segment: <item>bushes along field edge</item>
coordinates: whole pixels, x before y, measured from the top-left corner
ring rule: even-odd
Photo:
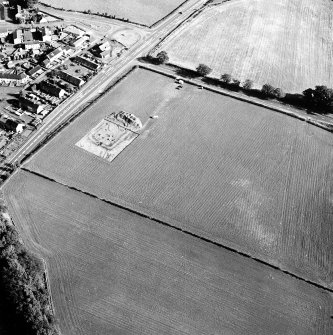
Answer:
[[[267,104],[264,102],[256,101],[247,96],[235,95],[231,92],[221,91],[212,87],[213,86],[218,86],[217,82],[221,83],[215,78],[209,78],[205,77],[207,78],[203,78],[206,84],[205,89],[215,93],[220,94],[231,97],[235,99],[261,107],[270,110],[281,113],[305,122],[309,123],[329,132],[333,132],[333,124],[323,121],[316,120],[296,112],[292,111],[276,106]],[[151,67],[147,64],[145,65],[138,65],[138,67],[143,69],[157,73],[174,79],[179,78],[180,72],[186,77],[188,74],[188,79],[184,78],[184,82],[197,86],[201,88],[202,86],[198,83],[191,80],[192,78],[196,78],[199,76],[195,71],[184,68],[177,66],[172,66],[178,68],[179,71],[175,74],[168,73],[155,67]],[[143,57],[142,60],[143,62],[150,61],[148,57]],[[255,97],[259,97],[255,94],[246,94]],[[257,92],[256,89],[252,91]],[[244,91],[241,87],[238,91],[242,89]],[[262,98],[261,92],[260,97]],[[224,88],[221,84],[220,86]]]
[[[43,261],[26,249],[15,227],[11,222],[4,200],[0,199],[0,280],[0,288],[4,295],[10,311],[15,313],[15,321],[19,323],[19,327],[24,335],[54,335],[59,334],[59,332],[55,319],[50,292],[47,285],[46,272]]]
[[[239,79],[231,77],[231,74],[225,73],[221,75],[220,79],[207,76],[213,71],[210,67],[205,64],[201,63],[193,70],[176,66],[181,71],[180,75],[195,77],[195,75],[203,77],[203,81],[211,85],[220,86],[224,88],[243,92],[261,99],[276,99],[282,102],[293,106],[297,108],[306,108],[308,112],[315,112],[319,114],[325,114],[333,112],[333,89],[323,85],[317,85],[314,89],[309,88],[300,94],[295,94],[285,93],[281,88],[277,88],[268,83],[264,84],[261,89],[262,90],[253,89],[254,82],[248,78],[242,83]],[[154,57],[150,52],[144,59],[153,64],[158,65],[164,64],[172,66],[175,65],[169,63],[169,57],[166,51],[162,50]]]

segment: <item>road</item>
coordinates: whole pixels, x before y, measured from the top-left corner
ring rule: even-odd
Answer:
[[[72,115],[78,112],[89,101],[95,98],[116,78],[134,65],[134,61],[139,57],[147,54],[149,50],[161,40],[161,39],[189,16],[198,8],[206,2],[206,0],[191,0],[184,5],[184,8],[181,9],[182,15],[177,12],[169,17],[151,31],[150,35],[137,44],[125,53],[118,59],[108,65],[85,85],[78,93],[68,99],[58,107],[45,119],[44,123],[13,155],[8,158],[7,162],[12,163],[19,162],[41,142],[47,135],[55,130],[59,125],[63,123]],[[61,11],[58,15],[60,16]]]

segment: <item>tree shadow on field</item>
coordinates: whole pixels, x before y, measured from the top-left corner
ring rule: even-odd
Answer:
[[[144,56],[142,57],[138,57],[137,60],[142,63],[151,64],[158,65],[157,60],[156,62],[156,58],[148,56]]]
[[[188,69],[181,68],[177,68],[176,70],[176,74],[179,76],[190,79],[192,79],[200,77],[200,76],[196,71]]]
[[[313,110],[311,110],[310,106],[307,106],[307,104],[302,94],[296,94],[286,93],[285,97],[281,99],[281,103],[282,102],[291,106],[306,110],[307,113],[309,114],[313,114]]]

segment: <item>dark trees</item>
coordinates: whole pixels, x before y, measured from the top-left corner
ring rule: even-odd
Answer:
[[[15,0],[17,1],[13,1],[14,6],[15,5],[19,5],[23,8],[33,8],[38,5],[39,0]]]
[[[199,65],[196,69],[197,73],[201,76],[205,77],[206,76],[212,72],[212,69],[206,65],[204,64],[199,64]]]
[[[243,88],[246,90],[251,90],[253,88],[253,84],[254,84],[252,80],[248,79],[247,78],[243,84]]]
[[[316,86],[314,90],[310,88],[304,91],[303,90],[303,95],[306,102],[309,107],[314,107],[322,109],[323,113],[331,112],[333,108],[333,89],[326,86],[320,85],[321,86]]]
[[[275,89],[272,85],[268,84],[264,84],[262,87],[261,91],[264,96],[268,98],[272,98],[275,97],[274,93]]]
[[[285,95],[284,91],[280,88],[275,88],[274,91],[274,95],[277,99],[281,99],[285,97]]]
[[[49,295],[44,278],[45,273],[42,261],[28,251],[23,245],[15,228],[2,214],[6,211],[6,207],[0,199],[0,208],[1,206],[0,218],[0,289],[5,296],[9,308],[15,312],[17,316],[17,320],[24,329],[21,334],[32,335],[38,334],[42,335],[54,335],[58,334],[55,324],[55,321],[49,299]]]
[[[167,53],[168,52],[162,51],[158,53],[156,57],[156,62],[159,64],[164,64],[168,62],[169,61],[169,57]]]
[[[232,76],[229,74],[226,73],[222,75],[221,78],[222,81],[227,84],[231,83],[232,79]]]

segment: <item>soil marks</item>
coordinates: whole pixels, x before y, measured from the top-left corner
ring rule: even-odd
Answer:
[[[332,86],[332,77],[333,69],[332,64],[333,46],[332,42],[333,2],[328,0],[239,0],[225,3],[207,10],[191,21],[163,45],[162,49],[167,51],[170,57],[170,62],[193,69],[197,67],[199,63],[204,63],[213,68],[213,75],[219,77],[224,73],[230,73],[233,77],[243,81],[251,78],[259,88],[267,82],[290,93],[299,93],[308,88],[317,85],[323,85]]]

